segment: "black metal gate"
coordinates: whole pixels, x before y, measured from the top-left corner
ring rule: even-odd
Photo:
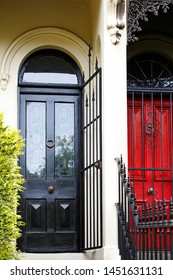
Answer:
[[[138,205],[144,203],[153,203],[157,201],[161,201],[165,199],[167,203],[173,195],[173,93],[172,89],[173,81],[173,63],[165,57],[155,53],[143,53],[131,59],[128,63],[128,148],[128,168],[135,192]]]
[[[128,157],[129,159],[128,168],[133,186],[136,193],[139,204],[143,202],[149,202],[153,203],[164,199],[167,201],[173,196],[173,113],[172,90],[167,88],[157,89],[148,89],[128,90],[128,150],[129,152]]]
[[[83,186],[81,192],[81,207],[82,205],[81,218],[82,223],[81,232],[81,244],[82,250],[98,248],[102,247],[102,92],[101,69],[97,65],[96,61],[95,73],[92,75],[89,74],[90,78],[84,83],[83,88],[83,95],[81,99],[81,105],[82,109],[81,112],[83,116],[83,122],[81,130],[83,141],[83,145],[82,149],[84,152],[84,156],[82,164],[81,177],[82,181],[81,186]],[[89,69],[91,68],[89,62]]]

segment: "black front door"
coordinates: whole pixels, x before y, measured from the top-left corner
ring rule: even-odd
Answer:
[[[24,186],[25,188],[21,195],[21,204],[20,209],[25,225],[23,228],[22,236],[19,240],[19,247],[22,251],[29,252],[60,252],[77,251],[79,247],[79,236],[78,231],[79,227],[78,220],[78,211],[79,161],[79,146],[78,111],[78,96],[70,96],[42,94],[20,94],[20,127],[23,136],[26,140],[26,145],[24,154],[21,158],[20,163],[26,181]]]

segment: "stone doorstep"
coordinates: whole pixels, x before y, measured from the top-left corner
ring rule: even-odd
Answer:
[[[88,260],[90,259],[87,254],[83,253],[52,253],[48,254],[30,253],[23,253],[22,256],[21,260]]]

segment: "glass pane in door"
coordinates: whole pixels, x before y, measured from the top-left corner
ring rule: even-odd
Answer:
[[[45,141],[45,132],[46,134],[45,128],[46,118],[45,116],[46,106],[44,102],[27,102],[27,120],[26,135],[27,143],[26,148],[27,146],[26,155],[26,168],[27,178],[45,178],[46,172],[46,162]]]
[[[74,177],[74,104],[72,103],[56,103],[55,106],[55,177],[57,178],[61,178],[66,179]]]

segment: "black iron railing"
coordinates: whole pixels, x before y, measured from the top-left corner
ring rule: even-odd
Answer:
[[[153,203],[142,202],[138,203],[134,190],[133,185],[130,181],[130,177],[126,175],[126,168],[121,157],[116,159],[118,166],[118,184],[119,200],[117,204],[118,214],[118,242],[120,255],[122,260],[128,259],[130,260],[134,259],[141,260],[173,260],[173,202],[171,197],[169,202],[167,202],[163,199],[162,201],[158,200]]]
[[[81,191],[82,197],[82,207],[83,205],[82,214],[83,229],[82,234],[83,238],[82,243],[82,250],[86,250],[100,248],[102,247],[102,81],[101,68],[98,68],[96,60],[95,69],[95,73],[89,77],[89,79],[83,84],[82,109],[84,122],[81,131],[83,139],[83,148],[84,154],[83,163],[83,167],[81,171],[81,175],[83,187]]]

